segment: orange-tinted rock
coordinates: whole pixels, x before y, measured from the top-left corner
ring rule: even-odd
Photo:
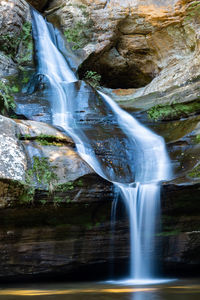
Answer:
[[[102,76],[102,83],[113,88],[135,88],[146,86],[145,94],[152,92],[165,90],[173,85],[180,85],[184,83],[192,77],[198,76],[200,67],[199,50],[200,43],[199,42],[200,6],[198,2],[194,0],[182,1],[184,0],[159,1],[155,0],[133,1],[120,1],[116,0],[104,1],[98,1],[80,0],[75,3],[70,1],[67,3],[62,0],[53,0],[49,5],[46,12],[49,18],[56,17],[63,31],[70,28],[72,31],[77,22],[81,22],[83,28],[80,38],[88,32],[87,23],[91,20],[90,34],[83,44],[83,49],[85,53],[85,58],[80,71],[81,76],[89,69],[99,72]]]

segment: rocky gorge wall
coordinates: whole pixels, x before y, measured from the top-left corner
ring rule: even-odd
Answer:
[[[77,154],[72,140],[64,134],[60,128],[55,128],[50,125],[50,109],[44,95],[40,93],[26,94],[25,88],[34,71],[33,46],[29,25],[30,21],[29,7],[25,1],[10,1],[0,1],[1,18],[0,29],[2,65],[0,70],[1,80],[10,90],[0,87],[1,95],[10,95],[18,106],[5,111],[0,118],[0,240],[0,251],[1,255],[0,272],[1,280],[7,278],[23,279],[27,276],[45,276],[75,274],[77,270],[91,268],[91,274],[96,270],[105,275],[108,273],[108,265],[114,261],[124,271],[129,258],[129,230],[123,206],[119,206],[119,212],[114,241],[114,259],[111,244],[110,212],[115,193],[113,186],[98,176]],[[81,79],[87,70],[96,71],[102,75],[101,83],[105,92],[111,95],[121,105],[165,138],[174,169],[174,178],[171,182],[163,183],[162,194],[162,232],[156,237],[159,247],[161,239],[164,244],[163,256],[159,258],[163,263],[166,271],[173,273],[177,272],[184,276],[186,272],[198,270],[200,262],[199,252],[200,246],[200,217],[199,206],[200,186],[199,149],[200,145],[199,90],[199,1],[193,1],[99,1],[36,1],[29,2],[45,14],[47,18],[62,30],[79,62],[78,71]],[[12,42],[17,37],[17,44]]]

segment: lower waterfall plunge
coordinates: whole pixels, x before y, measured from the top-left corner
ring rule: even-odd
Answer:
[[[154,279],[154,268],[152,261],[154,250],[153,238],[155,233],[155,220],[159,211],[160,201],[160,182],[170,178],[170,164],[163,139],[150,131],[142,125],[129,114],[121,109],[112,99],[100,91],[96,91],[77,79],[57,46],[59,32],[50,24],[46,22],[40,14],[32,9],[33,29],[33,34],[35,42],[37,65],[37,72],[34,77],[40,76],[44,77],[48,83],[48,88],[51,93],[49,100],[51,104],[52,118],[52,123],[63,128],[72,138],[75,142],[78,153],[100,176],[112,182],[120,192],[129,213],[131,248],[130,279],[134,281]]]

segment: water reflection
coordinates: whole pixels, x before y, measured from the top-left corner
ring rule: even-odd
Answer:
[[[137,292],[132,294],[131,300],[148,300],[146,299],[151,300],[161,300],[160,296],[156,294],[157,290],[155,291],[148,291],[148,294],[146,290],[146,292]]]
[[[32,299],[41,300],[63,300],[61,299],[70,300],[200,300],[200,285],[199,280],[181,281],[174,283],[146,286],[130,286],[99,283],[87,283],[57,284],[59,283],[51,284],[31,284],[20,286],[5,287],[1,286],[0,289],[0,300],[17,300],[15,299],[24,300]]]

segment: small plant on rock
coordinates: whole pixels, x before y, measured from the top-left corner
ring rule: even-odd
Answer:
[[[50,192],[51,191],[52,191],[54,186],[57,181],[57,176],[54,172],[54,167],[50,166],[49,161],[48,163],[48,158],[44,157],[41,158],[36,156],[33,156],[33,164],[32,169],[28,170],[26,174],[26,182],[30,184],[35,180],[36,180],[37,184],[46,186]]]
[[[8,110],[13,110],[15,107],[14,99],[12,95],[13,90],[12,89],[11,87],[2,80],[0,80],[0,113],[2,114],[6,114],[4,113],[10,111]]]
[[[101,79],[101,75],[94,71],[90,71],[92,70],[88,71],[87,71],[84,76],[84,78],[89,84],[95,88],[99,86],[100,84]]]
[[[47,188],[49,195],[51,195],[55,187],[55,185],[58,179],[57,176],[54,171],[54,167],[49,164],[48,158],[44,157],[41,158],[36,156],[33,156],[33,161],[32,168],[28,170],[27,170],[25,178],[26,192],[22,195],[21,200],[23,202],[29,202],[33,201],[35,192],[35,183],[40,186],[44,186]]]
[[[75,23],[73,27],[71,28],[66,29],[64,32],[64,36],[65,36],[68,42],[73,44],[72,48],[73,50],[77,50],[83,48],[87,42],[88,38],[87,39],[86,33],[88,29],[87,27],[90,25],[86,24],[85,24],[79,21],[80,22]]]

